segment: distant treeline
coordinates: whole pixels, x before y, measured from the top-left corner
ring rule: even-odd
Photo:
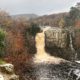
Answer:
[[[34,22],[39,24],[40,25],[49,25],[55,27],[63,26],[64,27],[70,27],[71,26],[76,27],[80,27],[80,3],[77,3],[76,5],[77,6],[71,7],[69,12],[59,13],[55,14],[47,15],[42,16],[34,20]]]

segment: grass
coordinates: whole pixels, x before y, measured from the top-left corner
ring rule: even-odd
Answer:
[[[7,63],[1,59],[0,60],[0,65],[3,64]]]

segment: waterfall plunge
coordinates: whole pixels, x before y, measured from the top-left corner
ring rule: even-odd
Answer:
[[[77,60],[77,53],[73,46],[72,36],[70,32],[70,36],[69,34],[70,38],[70,47],[73,54],[73,61],[76,60]]]
[[[48,27],[46,28],[44,28],[42,33],[38,33],[36,36],[35,41],[36,39],[36,43],[37,53],[35,55],[34,62],[37,63],[48,63],[59,64],[61,62],[65,62],[65,60],[61,58],[56,58],[58,57],[51,56],[47,53],[46,53],[44,48],[45,46],[45,36],[44,32],[50,28]]]

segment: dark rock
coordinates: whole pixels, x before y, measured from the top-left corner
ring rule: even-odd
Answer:
[[[21,80],[80,80],[80,64],[75,63],[71,62],[65,62],[67,63],[55,64],[45,64],[43,63],[39,64],[35,64],[30,67],[31,68],[26,68],[26,70],[23,77],[25,78]]]

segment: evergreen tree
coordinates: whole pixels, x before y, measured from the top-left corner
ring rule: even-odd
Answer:
[[[0,31],[0,57],[2,57],[3,56],[5,52],[4,47],[5,49],[5,33],[1,28]]]
[[[68,15],[68,16],[65,17],[65,22],[66,22],[65,26],[75,26],[76,21],[80,20],[80,7],[79,9],[80,5],[78,3],[75,7],[71,7],[70,11]]]

